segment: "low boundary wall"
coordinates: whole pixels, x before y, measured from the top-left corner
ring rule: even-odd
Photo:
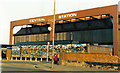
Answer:
[[[81,61],[90,62],[94,62],[107,63],[118,63],[118,59],[119,60],[117,56],[112,56],[108,54],[86,54],[72,53],[60,53],[59,64],[64,64],[62,63],[69,60],[70,61]],[[120,63],[120,62],[119,61],[119,63]]]

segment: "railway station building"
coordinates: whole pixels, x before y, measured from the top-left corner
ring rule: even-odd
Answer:
[[[93,45],[97,44],[97,46],[102,47],[106,46],[107,48],[108,46],[108,50],[104,51],[96,51],[97,53],[102,52],[113,53],[111,54],[120,57],[120,23],[119,25],[120,14],[118,11],[118,5],[112,5],[110,6],[101,7],[90,9],[77,11],[64,13],[58,14],[55,15],[55,44],[82,44]],[[48,43],[46,42],[50,42],[50,44],[52,44],[53,34],[53,15],[48,15],[50,16],[45,16],[32,18],[19,20],[15,21],[11,21],[10,28],[10,37],[9,44],[12,45],[44,45]],[[26,25],[26,28],[22,28],[15,34],[13,34],[14,28],[14,27],[19,26],[24,26],[22,25]],[[7,52],[7,56],[10,60],[11,56],[11,53],[12,49],[7,49],[8,53]],[[87,46],[87,50],[92,51],[90,52],[95,53],[94,48],[88,49],[88,47]],[[47,27],[51,27],[52,29],[50,32]],[[27,27],[27,26],[31,26],[32,27]],[[13,42],[14,40],[14,44]],[[112,52],[111,50],[112,48]]]

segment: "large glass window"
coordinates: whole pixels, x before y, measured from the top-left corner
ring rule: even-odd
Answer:
[[[44,34],[44,35],[45,40],[43,41],[47,41],[47,34]]]
[[[16,43],[19,42],[31,42],[44,41],[49,41],[50,39],[50,34],[36,34],[34,35],[28,35],[20,36],[16,36]]]
[[[39,34],[39,41],[41,41],[41,34]]]
[[[29,42],[29,35],[26,35],[26,42]]]
[[[56,33],[56,40],[66,40],[66,32],[62,32],[60,33]]]
[[[36,41],[39,41],[39,34],[37,34],[36,37]]]
[[[45,35],[41,34],[41,41],[44,41],[44,36]]]
[[[59,34],[58,32],[56,35],[56,39],[59,40],[60,40],[59,37],[60,39]]]
[[[34,35],[34,43],[36,40],[36,36],[38,35]]]
[[[47,34],[47,40],[50,41],[50,34]]]

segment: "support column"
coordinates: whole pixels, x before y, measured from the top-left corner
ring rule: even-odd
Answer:
[[[112,16],[113,16],[113,43],[114,51],[114,55],[118,56],[119,43],[118,40],[119,35],[118,34],[118,9],[115,9],[115,11]],[[116,8],[117,8],[117,7],[116,6]]]
[[[14,44],[16,44],[16,36],[14,36]]]
[[[9,45],[12,45],[13,39],[13,28],[15,27],[12,26],[12,22],[10,25],[10,34]],[[9,61],[11,59],[12,55],[12,47],[11,47],[7,49],[7,51],[6,55],[7,53],[6,57],[8,57]]]
[[[120,54],[120,45],[119,36],[120,38],[119,33],[119,29],[117,28],[119,28],[118,15],[118,7],[117,5],[114,9],[114,12],[112,12],[113,20],[113,44],[114,52],[114,56],[117,56],[118,57],[118,61],[120,64],[120,58],[119,60]],[[120,66],[118,66],[119,71],[120,70]]]
[[[118,32],[119,35],[118,35],[119,37],[118,37],[119,41],[118,41],[118,46],[119,48],[118,48],[118,57],[120,58],[120,30]],[[120,29],[120,28],[119,28]]]
[[[9,44],[12,45],[13,39],[13,27],[11,23],[10,28],[10,35]]]

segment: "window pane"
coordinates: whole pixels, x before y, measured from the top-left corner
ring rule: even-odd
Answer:
[[[47,41],[47,34],[44,34],[45,41]]]

